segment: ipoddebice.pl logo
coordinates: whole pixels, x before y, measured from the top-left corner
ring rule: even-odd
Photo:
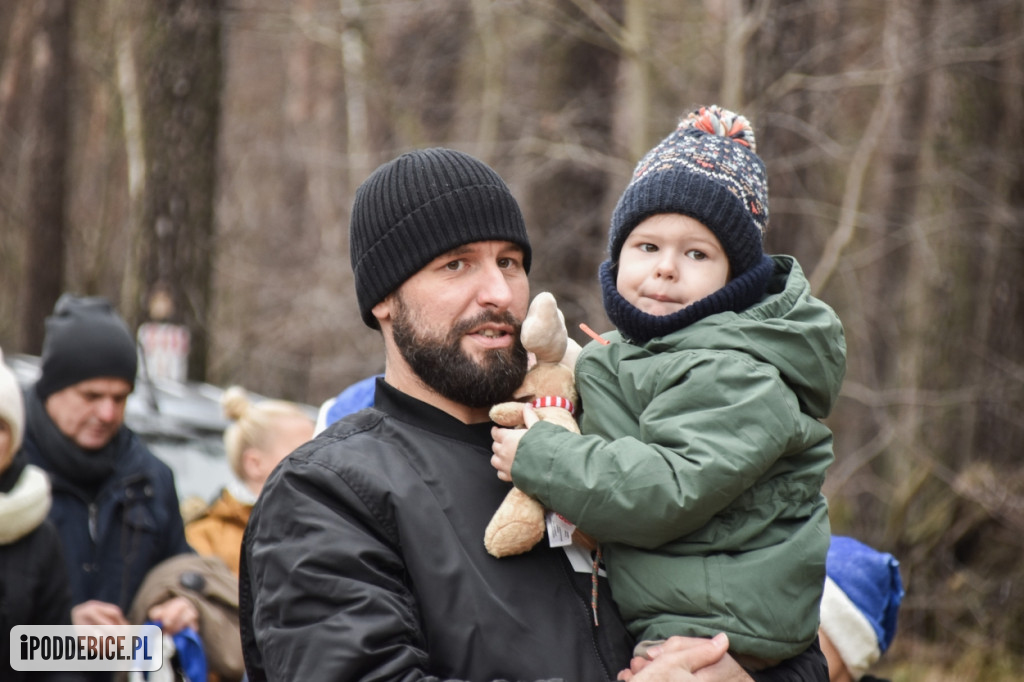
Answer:
[[[38,625],[34,626],[14,626],[10,632],[10,665],[14,670],[23,671],[156,671],[162,667],[163,660],[161,629],[154,625],[132,625],[124,626],[102,625],[77,626],[65,625]]]

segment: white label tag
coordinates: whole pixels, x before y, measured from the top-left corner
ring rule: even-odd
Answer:
[[[563,547],[572,544],[572,536],[575,526],[559,514],[548,510],[546,513],[546,525],[549,542],[550,547]]]

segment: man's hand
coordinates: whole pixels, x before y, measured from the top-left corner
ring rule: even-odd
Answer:
[[[71,611],[72,623],[79,626],[90,625],[128,625],[128,622],[121,610],[117,605],[96,600],[89,600],[73,607]]]
[[[640,657],[632,659],[630,669],[619,672],[618,680],[637,682],[751,682],[751,678],[743,670],[727,653],[729,644],[726,634],[720,634],[711,639],[682,637],[671,637],[663,644],[651,648],[648,653],[652,660]]]
[[[152,607],[147,614],[149,619],[160,623],[162,631],[173,636],[187,627],[191,627],[198,632],[199,628],[199,612],[193,603],[185,597],[177,596]]]
[[[513,465],[519,442],[526,433],[526,429],[514,429],[493,427],[491,431],[493,440],[491,464],[498,472],[498,478],[503,481],[511,482],[511,469]],[[524,405],[523,410],[524,421],[527,429],[540,420],[530,405]]]

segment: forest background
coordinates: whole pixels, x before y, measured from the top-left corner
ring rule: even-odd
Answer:
[[[358,321],[348,260],[346,226],[354,189],[377,165],[410,148],[443,145],[467,151],[495,166],[521,201],[534,244],[533,291],[554,291],[571,322],[607,330],[595,272],[604,255],[609,215],[638,158],[697,104],[718,103],[748,116],[769,171],[771,215],[766,247],[798,257],[816,294],[835,307],[845,324],[850,365],[838,407],[828,421],[836,433],[836,461],[826,481],[834,529],[896,554],[907,587],[898,636],[881,669],[899,680],[1019,680],[1024,662],[1024,299],[1024,1],[1001,0],[3,0],[0,9],[0,342],[6,352],[39,353],[44,318],[62,290],[109,296],[134,325],[153,319],[183,324],[191,330],[190,377],[315,404],[383,366],[378,335]]]

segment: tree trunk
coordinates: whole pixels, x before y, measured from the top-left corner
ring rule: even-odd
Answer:
[[[141,213],[141,254],[139,278],[144,284],[144,306],[149,309],[158,299],[170,305],[158,313],[150,308],[144,317],[184,325],[192,335],[187,374],[194,379],[206,378],[210,290],[213,256],[214,208],[222,80],[220,0],[133,0],[128,10],[133,18],[146,173]]]
[[[38,0],[32,4],[35,16],[35,27],[31,50],[31,92],[27,118],[32,122],[32,147],[29,168],[30,179],[26,221],[28,230],[27,254],[20,312],[20,347],[24,352],[39,353],[42,346],[45,319],[61,292],[64,282],[64,263],[66,222],[65,207],[69,133],[68,95],[71,65],[70,52],[72,13],[70,0]]]

